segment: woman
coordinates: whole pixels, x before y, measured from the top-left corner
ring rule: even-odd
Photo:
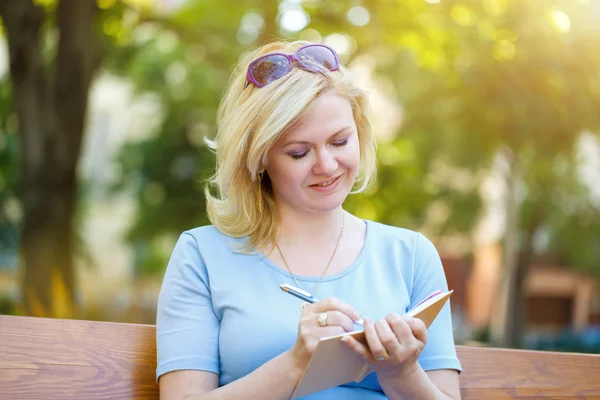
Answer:
[[[289,399],[320,337],[352,331],[355,323],[363,314],[368,347],[352,339],[344,342],[376,370],[359,383],[348,384],[310,395],[310,399],[460,398],[457,375],[461,368],[455,353],[449,308],[447,304],[427,332],[421,320],[401,316],[434,290],[448,288],[438,254],[430,241],[415,232],[363,220],[343,211],[342,204],[351,190],[364,191],[375,174],[375,146],[367,115],[368,103],[365,93],[356,87],[330,47],[297,42],[268,44],[252,53],[236,72],[219,110],[216,142],[217,171],[213,181],[219,193],[214,197],[207,192],[208,212],[213,225],[184,231],[175,247],[165,275],[159,299],[157,317],[158,377],[162,399]],[[324,299],[314,304],[304,303],[279,289],[282,283],[291,284]]]

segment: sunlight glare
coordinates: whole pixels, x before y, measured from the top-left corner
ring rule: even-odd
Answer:
[[[288,31],[296,32],[300,31],[306,27],[310,21],[310,17],[308,15],[303,9],[299,8],[294,8],[292,9],[288,9],[282,12],[281,17],[280,23],[283,28]]]
[[[552,15],[552,20],[555,26],[561,31],[569,31],[571,24],[570,18],[569,17],[566,13],[559,11],[554,11]]]
[[[365,8],[361,6],[356,6],[352,8],[347,12],[347,18],[350,22],[352,24],[356,26],[363,26],[367,24],[370,20],[370,16],[369,11]]]

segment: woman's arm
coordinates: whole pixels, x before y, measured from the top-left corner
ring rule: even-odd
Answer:
[[[161,400],[192,400],[237,399],[244,398],[274,400],[290,398],[317,345],[320,338],[339,334],[345,332],[351,332],[354,328],[353,322],[361,318],[353,307],[335,298],[329,298],[314,304],[307,304],[303,309],[298,328],[298,334],[296,342],[292,348],[264,364],[251,373],[224,386],[218,387],[218,378],[216,374],[208,372],[186,370],[173,372],[166,374],[160,378],[161,393]],[[325,314],[327,323],[323,326],[317,320],[321,314]]]
[[[388,377],[379,379],[382,388],[390,400],[401,399],[439,399],[460,400],[461,398],[458,380],[458,373],[454,370],[439,370],[426,372],[417,364],[414,370],[406,376]],[[405,383],[410,381],[410,386]]]
[[[246,376],[221,387],[218,387],[218,375],[210,372],[200,371],[177,371],[164,375],[160,380],[160,400],[187,400],[240,399],[244,398],[257,399],[289,399],[302,373],[303,369],[298,366],[289,351],[274,358]]]

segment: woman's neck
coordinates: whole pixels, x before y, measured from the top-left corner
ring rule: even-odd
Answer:
[[[337,241],[342,229],[346,212],[340,206],[339,208],[328,212],[318,213],[301,213],[292,211],[280,213],[280,229],[278,241],[279,246],[286,246],[306,245],[313,246],[326,245],[332,241]]]

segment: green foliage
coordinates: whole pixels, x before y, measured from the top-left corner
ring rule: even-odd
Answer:
[[[600,259],[600,207],[594,202],[590,187],[581,182],[577,153],[566,156],[555,156],[550,161],[537,159],[523,160],[527,173],[523,180],[528,183],[523,188],[525,192],[520,215],[520,227],[524,231],[534,224],[536,219],[541,219],[540,227],[534,232],[534,248],[542,257],[556,264],[573,266],[600,278],[600,269],[597,264]]]
[[[600,41],[600,32],[596,23],[600,10],[597,3],[564,1],[540,2],[505,1],[444,1],[436,5],[419,2],[402,2],[401,18],[378,3],[372,3],[373,19],[379,22],[383,40],[362,44],[362,48],[372,48],[378,59],[378,73],[391,82],[405,110],[406,121],[396,141],[419,138],[420,150],[416,155],[426,163],[421,173],[424,188],[428,185],[427,175],[436,163],[467,169],[476,181],[481,171],[488,169],[498,149],[507,147],[514,151],[524,193],[520,215],[520,244],[524,243],[529,232],[534,235],[538,254],[560,264],[577,266],[598,273],[598,255],[599,227],[596,223],[599,210],[577,172],[578,164],[576,145],[582,131],[600,133],[600,58],[596,49]],[[476,191],[449,191],[452,197],[448,203],[453,212],[446,222],[450,226],[469,229],[477,208]],[[424,197],[423,208],[443,192],[436,190],[431,198]],[[397,181],[404,180],[401,169],[392,167],[399,175]]]
[[[518,163],[524,194],[520,215],[520,229],[524,236],[538,218],[542,221],[533,232],[538,252],[559,262],[597,271],[598,209],[591,201],[588,188],[582,184],[577,170],[576,144],[581,131],[600,132],[600,52],[600,32],[595,22],[600,11],[596,3],[565,0],[526,2],[514,0],[447,0],[434,5],[420,0],[385,2],[371,0],[361,3],[369,11],[370,23],[354,27],[346,16],[356,2],[302,2],[302,6],[310,18],[309,26],[324,38],[331,34],[341,34],[348,39],[351,51],[341,56],[350,67],[367,59],[374,60],[375,79],[384,82],[388,94],[402,106],[402,124],[396,133],[375,132],[392,138],[381,142],[379,152],[379,181],[369,194],[350,196],[347,207],[360,216],[415,229],[426,225],[438,235],[459,233],[469,234],[481,212],[479,184],[500,148],[511,148]],[[200,141],[203,135],[210,137],[215,133],[214,116],[228,77],[239,56],[251,46],[278,36],[292,39],[306,35],[276,28],[277,3],[190,1],[176,13],[158,18],[140,14],[126,44],[115,49],[107,63],[111,70],[133,79],[140,94],[150,92],[158,95],[165,116],[152,137],[125,147],[119,160],[123,174],[117,186],[134,190],[138,199],[138,218],[128,238],[139,245],[151,270],[159,270],[164,258],[152,243],[167,233],[173,235],[191,226],[206,223],[202,179],[212,172],[213,158]],[[264,23],[255,41],[239,35],[242,21],[249,11],[263,16]]]
[[[222,46],[228,42],[235,43],[235,28],[241,15],[237,16],[228,8],[214,2],[192,2],[175,14],[163,17],[161,21],[144,22],[133,35],[135,39],[126,46],[115,49],[108,65],[113,72],[126,76],[132,80],[140,95],[150,93],[158,98],[162,111],[162,120],[156,130],[145,139],[125,145],[117,161],[122,174],[115,184],[115,190],[131,189],[137,199],[137,218],[126,237],[137,249],[138,273],[142,275],[162,272],[166,263],[166,259],[172,247],[156,245],[165,237],[175,237],[183,230],[208,223],[205,208],[204,186],[206,180],[214,171],[214,155],[205,147],[204,138],[214,137],[217,107],[227,78],[241,51],[241,46]],[[209,39],[195,41],[192,37]]]

